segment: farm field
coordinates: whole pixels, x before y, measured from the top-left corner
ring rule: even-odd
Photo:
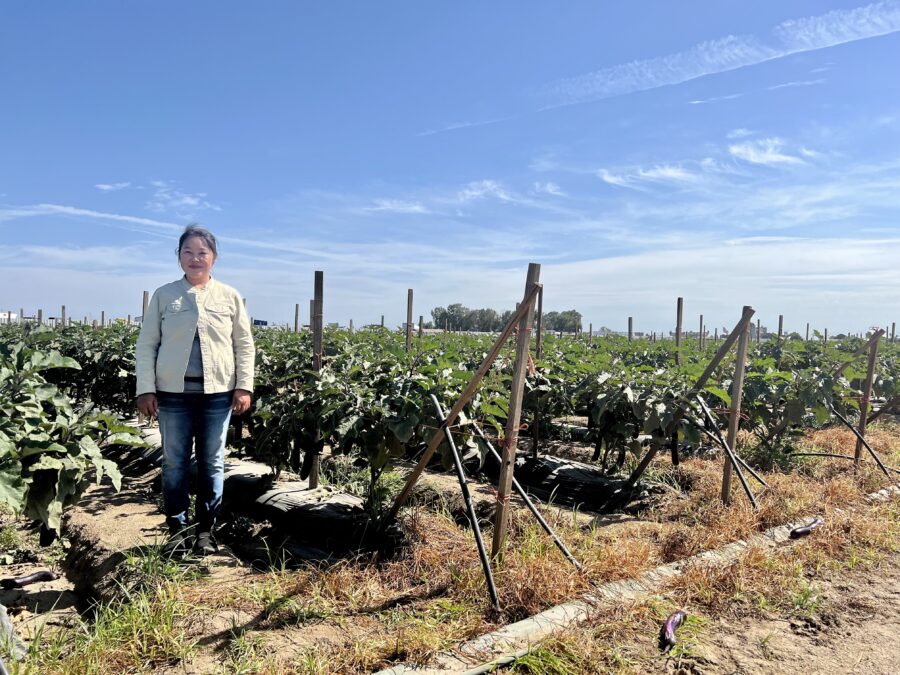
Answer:
[[[224,551],[206,560],[168,561],[159,548],[162,533],[153,463],[129,461],[147,455],[131,417],[134,327],[42,329],[0,326],[6,405],[0,411],[6,500],[23,518],[4,517],[12,577],[43,564],[70,577],[68,615],[56,615],[41,632],[26,590],[3,600],[33,647],[15,666],[23,672],[167,672],[370,672],[402,663],[433,664],[442,650],[591,592],[599,584],[636,578],[658,566],[686,561],[680,575],[648,598],[603,609],[582,626],[550,639],[509,667],[515,672],[644,672],[651,666],[729,672],[712,626],[820,621],[834,606],[824,600],[844,573],[887,579],[896,572],[900,513],[895,495],[873,504],[865,496],[892,484],[867,453],[861,461],[801,454],[853,455],[857,437],[836,416],[857,423],[867,374],[865,338],[826,343],[787,338],[749,345],[735,449],[767,484],[751,483],[759,508],[753,508],[736,480],[728,506],[721,501],[723,455],[693,389],[721,343],[684,341],[677,353],[673,341],[547,336],[525,379],[516,476],[547,503],[541,511],[585,571],[570,565],[517,498],[512,498],[504,556],[493,565],[500,609],[491,606],[468,517],[451,472],[452,453],[445,442],[394,524],[386,515],[416,461],[441,423],[428,397],[432,394],[449,411],[492,346],[492,337],[450,334],[421,337],[406,351],[403,337],[381,329],[325,332],[321,371],[311,369],[312,336],[278,329],[257,332],[257,389],[253,413],[234,421],[231,460],[266,466],[268,485],[298,485],[314,457],[320,457],[322,490],[349,495],[366,533],[339,551],[322,550],[322,542],[259,520],[237,503],[218,534]],[[476,514],[490,540],[498,470],[488,444],[503,448],[515,358],[512,342],[502,350],[451,433],[470,473]],[[900,373],[897,345],[881,340],[877,351],[871,394],[880,411],[865,433],[870,447],[888,467],[900,466],[900,428],[891,412]],[[818,514],[825,523],[807,539],[766,549],[753,547],[713,570],[691,557]],[[736,361],[733,350],[714,369],[700,393],[723,429],[727,425]],[[689,612],[681,643],[665,658],[653,644],[661,622],[676,607]],[[74,572],[78,554],[105,547],[120,557],[106,578]],[[42,550],[29,520],[63,536]],[[630,489],[626,480],[649,450],[659,451]],[[765,672],[765,649],[775,653],[777,640],[763,636],[757,672]]]

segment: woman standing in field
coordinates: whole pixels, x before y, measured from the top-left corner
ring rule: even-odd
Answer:
[[[196,537],[192,547],[200,554],[210,554],[216,549],[212,533],[222,501],[225,439],[231,413],[240,414],[249,409],[253,387],[255,351],[250,327],[241,296],[235,289],[214,279],[211,270],[217,258],[217,241],[207,229],[191,223],[179,238],[177,253],[184,277],[157,289],[150,300],[136,346],[137,407],[146,416],[158,416],[163,448],[162,483],[165,515],[171,538],[169,548],[183,554],[190,550],[192,542],[186,531],[189,500],[188,481],[192,446],[195,450],[197,464]]]

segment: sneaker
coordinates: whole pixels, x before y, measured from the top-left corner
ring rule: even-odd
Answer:
[[[201,531],[198,535],[194,544],[194,551],[200,555],[211,555],[217,552],[218,548],[214,539],[210,531]]]
[[[193,540],[186,529],[182,529],[171,532],[168,541],[163,545],[162,550],[164,554],[174,557],[183,557],[190,553],[193,544]]]

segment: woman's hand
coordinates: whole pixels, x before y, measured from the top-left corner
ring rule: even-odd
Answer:
[[[145,393],[137,397],[137,407],[140,413],[147,417],[156,417],[158,412],[158,403],[156,393]]]
[[[238,415],[242,414],[250,408],[251,402],[251,392],[241,389],[235,389],[233,393],[232,406],[232,410],[233,414]]]

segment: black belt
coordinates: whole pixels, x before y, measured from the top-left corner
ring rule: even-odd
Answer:
[[[204,378],[202,376],[198,377],[192,376],[185,376],[184,379],[185,382],[202,383],[204,382]]]

